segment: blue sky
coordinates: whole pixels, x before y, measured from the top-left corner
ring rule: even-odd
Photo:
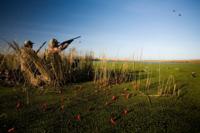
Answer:
[[[34,46],[35,50],[43,41],[48,40],[54,37],[61,41],[80,35],[83,37],[78,41],[75,41],[70,47],[76,47],[80,52],[93,51],[98,56],[106,55],[107,57],[118,58],[132,58],[134,55],[138,57],[142,55],[142,59],[200,59],[200,1],[198,0],[42,0],[14,0],[1,0],[0,9],[0,37],[9,40],[16,40],[21,43],[25,40],[30,39],[39,45]],[[1,48],[5,46],[1,40]],[[183,16],[177,16],[180,12]],[[171,11],[175,8],[176,12]]]

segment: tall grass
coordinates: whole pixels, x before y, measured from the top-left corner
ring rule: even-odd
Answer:
[[[134,59],[131,61],[111,61],[105,58],[105,57],[100,60],[95,60],[94,55],[92,52],[81,55],[77,52],[75,48],[71,48],[67,53],[61,53],[61,64],[63,69],[59,71],[64,75],[63,85],[67,85],[67,84],[84,82],[89,81],[93,81],[97,86],[101,88],[124,83],[129,82],[131,83],[133,89],[143,92],[147,95],[150,95],[151,90],[156,87],[152,85],[155,80],[153,82],[153,72],[149,69],[147,65],[143,64],[142,57],[136,61]],[[9,44],[15,51],[15,52],[4,54],[0,54],[0,65],[1,65],[0,69],[1,75],[5,75],[5,71],[9,71],[10,81],[13,81],[14,84],[18,82],[22,84],[28,80],[22,74],[20,70],[20,62],[19,58],[20,54],[20,50],[19,45],[15,42]],[[158,73],[157,95],[160,96],[178,95],[180,91],[178,87],[175,79],[173,75],[171,75],[166,79],[162,78],[160,64],[158,64]],[[42,53],[38,56],[41,58],[35,57],[37,55],[29,57],[35,59],[32,61],[38,60],[43,63],[36,63],[38,69],[40,69],[41,75],[48,74],[46,67],[45,60],[45,54]],[[55,83],[60,81],[56,81],[52,85],[58,85]],[[48,77],[49,75],[44,76]]]
[[[95,83],[102,87],[111,85],[120,84],[126,82],[130,82],[136,80],[137,80],[140,78],[144,78],[143,71],[139,70],[139,67],[138,70],[135,70],[135,63],[133,62],[122,62],[118,61],[112,62],[105,59],[102,60],[95,63],[94,81],[94,83]]]
[[[158,87],[158,95],[163,96],[169,96],[173,95],[174,96],[178,96],[180,91],[180,90],[177,86],[177,84],[173,75],[171,75],[166,79],[168,80],[163,80]]]

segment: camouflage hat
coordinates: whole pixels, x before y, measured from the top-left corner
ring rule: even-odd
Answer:
[[[24,45],[25,47],[30,46],[32,46],[34,43],[33,42],[29,40],[25,40]]]
[[[58,43],[57,39],[53,38],[49,41],[48,46],[52,48],[54,47],[57,47],[59,42]]]

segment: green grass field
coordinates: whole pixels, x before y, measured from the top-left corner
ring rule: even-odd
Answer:
[[[133,81],[120,84],[115,84],[107,86],[100,86],[91,81],[77,84],[71,84],[62,88],[63,89],[62,93],[59,93],[52,88],[31,88],[18,86],[10,88],[6,87],[0,87],[0,133],[13,132],[21,133],[25,132],[29,133],[34,132],[34,133],[77,132],[106,132],[104,133],[113,132],[170,132],[168,133],[177,132],[183,133],[184,132],[200,132],[200,64],[184,63],[152,63],[144,63],[139,66],[129,66],[137,70],[141,69],[145,73],[150,72],[151,82],[148,90],[144,88],[147,81],[147,76],[136,78],[141,84],[140,89],[134,89],[133,85]],[[167,84],[167,78],[171,75],[175,78],[176,86],[179,90],[179,95],[158,96],[158,87],[159,81]],[[196,78],[191,75],[192,71],[196,73]],[[112,67],[112,63],[108,65]]]

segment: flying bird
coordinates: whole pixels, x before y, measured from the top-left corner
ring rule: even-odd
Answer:
[[[174,9],[171,11],[174,13],[176,13],[176,10]],[[180,17],[183,15],[180,13],[177,15]]]

